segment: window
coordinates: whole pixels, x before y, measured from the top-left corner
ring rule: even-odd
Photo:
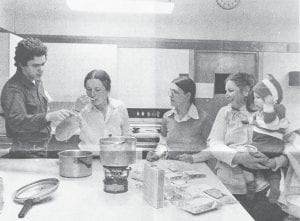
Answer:
[[[226,93],[225,88],[225,81],[230,74],[231,73],[215,73],[215,83],[214,81],[215,94],[224,94]]]

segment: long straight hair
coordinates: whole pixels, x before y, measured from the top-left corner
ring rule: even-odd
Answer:
[[[233,81],[240,90],[241,92],[245,90],[248,86],[249,90],[249,92],[247,96],[245,97],[246,109],[250,112],[255,112],[256,110],[254,106],[254,97],[253,88],[256,83],[256,80],[253,75],[247,73],[241,72],[240,72],[233,74],[229,75],[225,82],[229,81],[227,80]]]

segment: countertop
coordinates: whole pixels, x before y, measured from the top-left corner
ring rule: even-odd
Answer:
[[[15,191],[24,185],[42,179],[54,177],[59,179],[60,183],[58,189],[53,194],[50,200],[34,205],[23,220],[38,221],[56,220],[73,221],[89,220],[90,221],[108,220],[149,221],[160,220],[164,221],[169,220],[175,221],[190,220],[199,220],[203,221],[207,220],[230,221],[240,220],[247,221],[253,220],[251,216],[247,213],[239,203],[223,205],[220,209],[197,215],[193,215],[182,210],[169,203],[163,208],[157,209],[150,206],[143,198],[142,191],[137,186],[137,181],[129,179],[129,189],[127,193],[113,194],[107,193],[103,191],[103,181],[104,177],[102,165],[98,159],[94,159],[93,164],[93,172],[91,176],[83,178],[64,178],[59,176],[58,159],[0,159],[0,175],[3,179],[4,193],[4,205],[0,219],[5,221],[18,220],[17,215],[20,211],[23,205],[13,202],[12,196]],[[201,182],[217,188],[227,194],[231,194],[204,162],[191,165],[202,173],[206,174],[206,178],[197,179]],[[143,163],[146,161],[137,161],[137,163]]]

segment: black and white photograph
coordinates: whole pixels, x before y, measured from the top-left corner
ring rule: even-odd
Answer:
[[[73,221],[197,221],[300,221],[300,8],[300,0],[0,0],[0,220],[7,221],[23,220],[34,221],[50,221],[54,220]]]

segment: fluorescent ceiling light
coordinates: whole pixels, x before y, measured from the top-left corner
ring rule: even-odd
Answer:
[[[100,12],[105,13],[116,13],[137,14],[171,14],[174,8],[174,3],[169,1],[139,0],[66,0],[68,5],[70,9],[80,11]]]

